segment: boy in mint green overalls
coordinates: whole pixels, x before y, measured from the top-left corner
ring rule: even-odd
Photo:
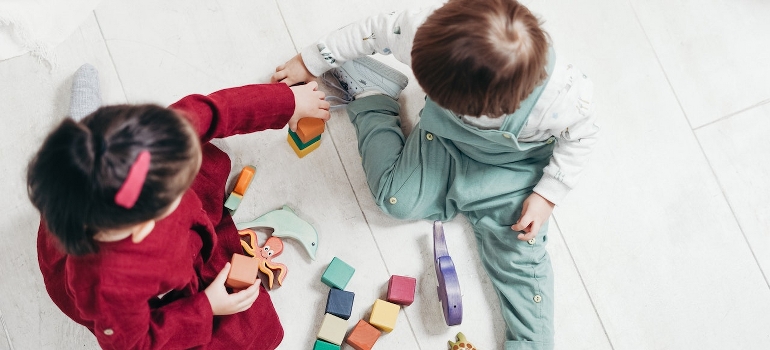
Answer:
[[[499,296],[507,328],[505,349],[553,349],[553,274],[546,248],[548,219],[554,207],[574,185],[594,145],[597,133],[591,103],[592,83],[573,66],[557,60],[536,18],[523,6],[512,0],[451,0],[440,8],[375,16],[332,32],[277,69],[273,79],[291,84],[311,80],[329,70],[333,78],[326,75],[349,96],[348,114],[357,131],[362,162],[372,194],[382,210],[397,218],[447,220],[462,212],[473,226],[481,260]],[[427,96],[419,124],[406,140],[400,128],[398,96],[408,82],[403,74],[367,56],[373,53],[390,54],[411,67]]]

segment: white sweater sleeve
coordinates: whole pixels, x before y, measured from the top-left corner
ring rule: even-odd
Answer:
[[[593,84],[585,75],[575,68],[569,65],[565,82],[557,92],[558,96],[548,108],[542,111],[540,118],[536,118],[541,124],[539,129],[548,136],[553,136],[557,138],[552,157],[549,163],[544,169],[544,174],[533,190],[553,203],[558,204],[577,183],[581,174],[596,143],[599,132],[599,128],[595,124],[596,116],[592,104]]]
[[[318,76],[328,70],[339,66],[346,61],[367,55],[378,53],[387,55],[392,54],[404,64],[411,65],[411,50],[416,30],[437,7],[432,7],[424,9],[376,15],[348,25],[326,35],[313,44],[306,47],[301,51],[302,58],[307,68],[313,75]]]

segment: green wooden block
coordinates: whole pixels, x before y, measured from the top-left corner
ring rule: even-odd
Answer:
[[[326,342],[322,340],[316,340],[315,344],[314,345],[313,350],[340,350],[340,346]]]
[[[302,150],[308,147],[317,142],[321,140],[321,135],[317,136],[317,137],[312,139],[306,143],[303,143],[297,134],[289,129],[288,132],[295,144],[299,150]]]
[[[355,271],[355,269],[337,257],[334,257],[324,272],[321,278],[323,283],[333,288],[344,290]]]

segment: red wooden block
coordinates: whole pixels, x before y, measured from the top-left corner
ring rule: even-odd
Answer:
[[[259,268],[259,264],[258,260],[247,256],[235,253],[231,260],[231,267],[226,282],[225,281],[226,286],[230,287],[236,290],[246,289],[252,285],[257,281],[257,276]]]
[[[363,320],[360,320],[352,330],[345,341],[352,347],[357,350],[371,350],[381,334],[379,330],[370,324]]]
[[[388,285],[387,300],[392,303],[403,305],[411,305],[414,300],[416,284],[416,279],[411,277],[392,275],[389,281]]]

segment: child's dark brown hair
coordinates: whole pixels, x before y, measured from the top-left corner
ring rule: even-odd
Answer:
[[[98,251],[93,236],[102,230],[119,229],[157,218],[162,215],[177,198],[189,188],[199,168],[200,144],[189,122],[172,110],[153,105],[117,105],[100,108],[79,123],[69,118],[60,123],[48,136],[28,167],[27,177],[28,195],[33,204],[39,211],[47,227],[68,254],[82,255]],[[151,159],[148,173],[135,204],[129,210],[115,203],[115,195],[125,180],[130,168],[141,151],[150,152]]]
[[[461,115],[498,117],[515,112],[523,100],[547,77],[546,66],[549,46],[547,34],[541,29],[538,19],[524,6],[514,0],[451,0],[430,15],[416,32],[411,54],[413,71],[418,82],[429,97],[439,105]]]

